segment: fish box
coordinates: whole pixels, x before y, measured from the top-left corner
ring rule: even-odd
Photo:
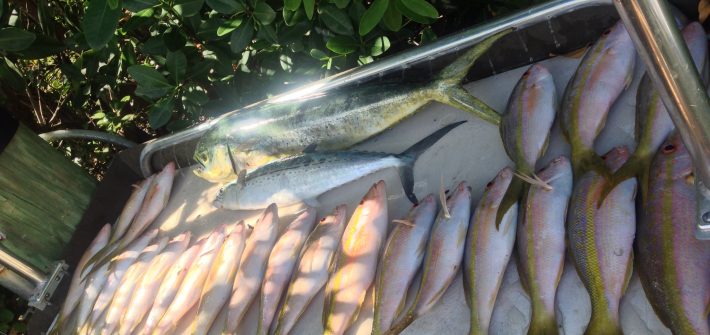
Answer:
[[[511,27],[517,29],[499,41],[479,59],[465,79],[465,89],[498,111],[503,111],[514,85],[530,64],[540,62],[552,73],[557,90],[561,94],[580,61],[583,49],[598,38],[602,32],[618,20],[618,15],[610,1],[557,0],[442,38],[437,41],[313,83],[235,112],[258,108],[277,100],[291,99],[306,94],[317,94],[385,82],[398,83],[431,80],[440,70],[468,48],[493,33]],[[114,221],[130,193],[132,184],[174,160],[179,168],[169,203],[153,225],[169,236],[188,230],[198,237],[225,223],[237,223],[240,219],[252,225],[260,211],[233,211],[216,209],[211,205],[221,186],[196,177],[192,157],[197,140],[213,122],[123,151],[113,161],[104,179],[97,187],[92,201],[73,237],[63,258],[71,265],[76,264],[83,251],[104,223]],[[472,187],[474,205],[481,196],[485,186],[503,167],[512,165],[503,148],[498,127],[447,105],[431,102],[419,112],[379,135],[357,145],[353,149],[359,150],[398,153],[432,132],[448,124],[463,120],[468,121],[452,131],[419,158],[414,167],[414,191],[420,198],[430,193],[437,194],[441,188],[451,189],[464,180]],[[348,217],[371,185],[379,180],[386,181],[389,220],[403,217],[411,207],[396,171],[389,168],[328,192],[319,198],[318,217],[324,217],[340,204],[348,204]],[[529,301],[520,283],[514,254],[507,268],[490,323],[492,334],[523,334],[527,330],[531,310]],[[431,311],[418,318],[403,334],[466,334],[469,327],[469,313],[464,298],[462,281],[460,272],[442,298]],[[559,284],[556,302],[559,326],[565,334],[582,334],[590,317],[591,309],[589,298],[569,259]],[[596,142],[596,150],[601,153],[621,144],[633,148],[635,92],[644,68],[639,65],[630,86],[614,104],[605,127]],[[655,315],[641,288],[638,276],[634,274],[620,307],[622,327],[625,333],[670,334]],[[321,316],[323,301],[322,291],[313,301],[294,330],[295,334],[322,334]],[[569,154],[569,148],[556,121],[552,131],[549,148],[537,165],[542,166],[561,154]],[[47,329],[66,291],[66,281],[57,291],[52,308],[36,313],[31,323],[31,332]],[[372,298],[367,300],[350,334],[370,334],[372,315]],[[253,303],[238,333],[251,334],[255,332],[258,303]],[[299,208],[279,209],[282,224],[289,222]]]

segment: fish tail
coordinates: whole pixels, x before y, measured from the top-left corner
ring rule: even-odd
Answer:
[[[530,335],[556,335],[559,333],[557,323],[554,315],[534,308],[531,319],[529,328],[527,334]]]
[[[80,272],[83,282],[88,276],[86,270],[90,265],[95,264],[93,265],[100,264],[100,261],[103,261],[104,257],[105,256],[112,251],[112,248],[115,244],[115,242],[110,242],[102,248],[90,258],[86,263],[83,269],[76,269],[82,272]],[[92,268],[96,268],[100,266],[95,266]]]
[[[84,273],[84,278],[81,280],[84,281],[88,278],[100,268],[105,264],[108,262],[111,262],[113,258],[119,255],[123,248],[123,244],[120,244],[119,246],[103,257],[96,261],[96,262],[92,268],[85,275]]]
[[[416,316],[414,310],[415,306],[411,306],[413,307],[397,322],[388,330],[383,334],[388,335],[396,335],[400,333],[405,329],[415,320]]]
[[[646,157],[633,155],[610,177],[602,190],[601,195],[598,200],[597,207],[600,207],[603,201],[614,188],[624,181],[638,175],[643,178],[640,182],[643,198],[641,199],[646,199],[646,194],[648,178],[648,173],[650,166],[650,157]]]
[[[475,62],[497,41],[515,29],[510,28],[497,33],[485,39],[470,49],[441,71],[434,82],[433,99],[470,113],[487,121],[497,125],[500,123],[500,117],[497,112],[477,98],[473,96],[460,86],[462,82]]]
[[[572,150],[572,159],[573,171],[575,180],[582,177],[587,171],[594,171],[603,177],[607,180],[611,180],[612,172],[606,164],[603,158],[596,154],[595,150],[589,149],[582,150]]]
[[[517,203],[524,191],[525,187],[525,183],[522,179],[518,178],[514,178],[511,182],[502,200],[497,212],[495,225],[497,230],[503,218],[510,208],[512,206]]]
[[[413,168],[415,162],[421,154],[427,150],[453,129],[466,122],[467,121],[459,121],[448,125],[436,131],[413,145],[397,156],[405,163],[399,168],[399,173],[402,185],[409,200],[414,204],[418,204],[418,200],[413,191],[414,185]]]
[[[619,324],[619,322],[606,313],[598,313],[594,311],[592,313],[591,319],[586,330],[584,334],[587,335],[623,335],[623,332]]]

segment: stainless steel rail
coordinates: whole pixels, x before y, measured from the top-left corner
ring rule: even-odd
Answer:
[[[354,83],[367,78],[431,58],[454,49],[464,48],[472,45],[495,33],[512,27],[523,28],[533,24],[543,22],[554,16],[586,7],[598,5],[610,5],[613,0],[555,0],[518,13],[441,39],[431,44],[408,50],[372,63],[346,71],[301,87],[295,90],[276,96],[269,100],[245,108],[253,107],[259,104],[265,104],[271,102],[284,102],[317,92],[322,92]],[[235,112],[230,112],[220,117],[181,132],[149,142],[142,150],[140,156],[140,165],[142,174],[146,177],[153,172],[151,164],[151,159],[156,152],[179,143],[195,139],[199,137],[221,118]]]
[[[55,263],[49,276],[22,261],[12,254],[0,248],[0,261],[6,274],[3,274],[0,278],[4,284],[9,286],[9,288],[22,293],[22,297],[28,299],[28,306],[37,309],[43,310],[47,305],[50,299],[62,278],[66,273],[68,266],[62,261]],[[30,295],[26,295],[28,286],[32,287]]]
[[[673,121],[694,161],[699,200],[696,236],[701,239],[710,239],[710,193],[705,185],[710,185],[710,102],[705,88],[690,56],[689,52],[677,27],[668,5],[665,0],[613,0],[615,5],[631,36],[638,51],[646,66],[647,70],[659,91]]]

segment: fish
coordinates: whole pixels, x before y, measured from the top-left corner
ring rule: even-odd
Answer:
[[[304,92],[296,93],[297,100],[271,101],[254,108],[235,111],[218,120],[199,140],[193,157],[199,166],[194,173],[211,182],[233,181],[241,170],[249,171],[272,161],[299,154],[314,146],[323,151],[338,151],[348,148],[388,129],[419,111],[423,106],[435,101],[455,107],[491,123],[497,125],[500,118],[497,112],[466,91],[461,85],[471,66],[498,40],[510,33],[514,29],[506,29],[484,39],[442,70],[433,82],[373,84],[318,96]]]
[[[471,193],[470,188],[466,182],[460,182],[446,202],[447,211],[442,208],[437,215],[431,231],[424,258],[420,284],[411,306],[404,314],[385,334],[398,334],[411,324],[415,319],[429,311],[444,294],[453,281],[461,266],[469,223],[471,207]]]
[[[306,208],[294,221],[289,224],[285,231],[278,239],[272,250],[268,260],[263,282],[261,288],[261,292],[259,302],[259,311],[257,331],[257,335],[268,335],[271,325],[276,313],[283,294],[295,268],[301,249],[309,234],[312,230],[316,219],[316,210],[313,208]]]
[[[390,329],[396,318],[403,310],[405,306],[407,291],[421,266],[424,256],[430,231],[437,213],[437,205],[434,196],[430,194],[417,205],[412,208],[404,219],[393,221],[394,227],[390,233],[383,250],[375,281],[375,295],[373,325],[372,335],[379,335]]]
[[[648,177],[651,161],[661,145],[665,141],[675,128],[658,91],[652,81],[648,73],[644,73],[637,91],[636,100],[636,136],[637,146],[634,152],[624,165],[612,175],[611,181],[606,188],[603,197],[618,184],[637,175],[641,193],[642,199],[646,199],[648,195]],[[708,46],[704,28],[697,21],[687,25],[682,31],[683,37],[689,49],[697,70],[701,73],[705,82],[708,78]]]
[[[649,197],[644,201],[637,229],[637,252],[638,264],[637,269],[644,290],[655,312],[663,323],[675,334],[710,334],[708,323],[708,312],[710,308],[710,241],[698,239],[694,236],[697,217],[697,203],[693,162],[678,133],[674,133],[663,144],[653,160],[651,167],[649,190]]]
[[[225,325],[225,332],[230,333],[235,333],[241,321],[260,289],[265,273],[268,259],[271,251],[276,243],[279,231],[279,224],[278,209],[275,204],[271,204],[263,211],[246,243],[240,262],[239,270],[236,275],[235,282],[228,305],[228,314],[227,321]]]
[[[505,114],[501,118],[500,133],[505,151],[515,164],[516,173],[522,178],[517,178],[512,181],[498,211],[496,219],[496,228],[500,225],[502,218],[511,206],[518,201],[524,190],[524,181],[534,184],[548,186],[534,174],[537,161],[545,152],[549,141],[550,131],[556,115],[557,107],[557,94],[553,76],[546,67],[540,64],[534,64],[525,71],[517,83],[508,101]]]
[[[517,233],[518,271],[522,284],[530,299],[532,311],[530,325],[528,331],[528,335],[549,335],[559,333],[555,316],[555,298],[558,285],[563,272],[566,234],[565,227],[567,208],[572,191],[573,179],[571,164],[565,156],[559,156],[538,173],[539,178],[548,182],[551,189],[536,185],[531,186],[524,197],[519,215],[519,222],[517,226]]]
[[[170,268],[165,275],[161,283],[159,283],[159,287],[148,313],[142,326],[136,326],[140,334],[150,334],[157,325],[174,299],[174,298],[190,268],[193,263],[198,257],[204,245],[208,240],[202,239],[195,244],[189,247],[177,260]]]
[[[631,39],[622,22],[618,21],[614,26],[604,32],[591,48],[587,51],[575,73],[568,83],[563,98],[561,108],[561,124],[563,133],[571,146],[571,161],[575,178],[580,177],[588,170],[594,170],[609,180],[612,174],[594,150],[594,142],[597,136],[604,127],[609,110],[618,97],[630,84],[633,78],[636,53]]]
[[[413,191],[414,183],[413,166],[418,157],[437,142],[449,132],[466,121],[461,121],[447,125],[421,140],[399,154],[349,151],[321,153],[308,153],[279,160],[263,166],[224,187],[219,193],[214,203],[216,207],[233,210],[240,209],[260,209],[271,203],[286,206],[304,202],[312,207],[319,207],[317,197],[330,190],[378,171],[389,168],[398,168],[404,191],[410,201],[416,204],[418,200]]]
[[[108,270],[108,277],[104,285],[93,306],[88,325],[95,325],[110,303],[124,276],[130,267],[140,256],[152,240],[158,235],[158,229],[153,229],[132,242],[123,252],[116,257],[116,262],[112,263]]]
[[[88,261],[93,255],[104,247],[108,242],[111,231],[111,224],[105,224],[90,244],[79,261],[76,266],[75,272],[69,285],[66,297],[63,303],[59,314],[56,328],[59,329],[78,305],[84,295],[84,291],[85,287],[82,282],[82,269],[86,266]]]
[[[222,225],[210,233],[196,258],[191,265],[172,301],[162,317],[153,331],[153,335],[162,335],[174,333],[179,322],[198,302],[201,296],[203,287],[211,268],[221,249],[225,238],[225,225]]]
[[[76,315],[76,322],[77,328],[74,332],[79,333],[88,330],[88,324],[90,315],[93,307],[109,275],[109,264],[99,265],[96,271],[86,277],[85,289],[77,308]]]
[[[153,222],[166,206],[169,199],[176,171],[174,162],[170,162],[165,166],[161,172],[156,175],[152,181],[139,211],[123,236],[114,244],[117,244],[113,250],[102,258],[95,260],[96,263],[101,264],[107,261],[112,261],[115,256],[122,252],[123,248],[140,236]]]
[[[619,316],[619,303],[628,285],[633,266],[633,244],[636,227],[635,200],[637,183],[635,178],[629,179],[615,187],[601,203],[597,205],[603,189],[608,181],[594,171],[589,171],[578,180],[575,184],[570,202],[567,221],[567,231],[571,255],[580,278],[590,296],[593,314],[584,334],[622,334]],[[602,158],[612,171],[616,171],[628,158],[629,153],[626,147],[620,146],[612,149]]]
[[[119,326],[120,321],[130,300],[132,294],[136,286],[147,270],[148,266],[157,255],[161,252],[168,242],[168,237],[163,237],[146,248],[139,257],[127,270],[106,311],[105,324],[102,328],[101,334],[114,334]]]
[[[309,236],[299,257],[299,262],[294,274],[288,285],[283,301],[277,314],[272,333],[276,335],[289,334],[307,307],[320,290],[326,285],[329,275],[329,270],[332,264],[345,228],[347,205],[341,205],[336,207],[330,215],[320,220],[313,232]]]
[[[240,221],[233,229],[225,239],[224,243],[218,257],[215,261],[206,280],[200,300],[194,324],[190,326],[191,330],[190,334],[207,334],[211,326],[220,310],[229,299],[229,295],[232,291],[235,277],[239,267],[239,262],[245,246],[247,234],[244,222]]]
[[[469,334],[487,334],[494,306],[507,265],[513,252],[516,230],[518,210],[518,203],[513,204],[504,215],[500,225],[496,227],[495,218],[502,200],[513,178],[513,172],[511,168],[505,166],[486,186],[483,194],[477,205],[470,222],[466,240],[463,277],[466,299],[470,312],[470,323]]]
[[[120,326],[118,332],[119,335],[127,335],[133,332],[144,317],[148,314],[149,310],[153,303],[161,283],[166,276],[170,268],[188,247],[192,234],[188,231],[174,237],[168,244],[161,253],[154,258],[147,267],[144,275],[136,285],[136,289],[131,295],[130,300],[121,319]]]
[[[325,335],[344,334],[356,319],[366,296],[366,292],[373,282],[382,245],[385,240],[387,232],[388,213],[385,181],[380,180],[369,189],[352,215],[345,229],[334,261],[332,270],[326,286],[322,321]]]

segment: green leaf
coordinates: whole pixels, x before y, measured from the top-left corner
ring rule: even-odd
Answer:
[[[198,14],[202,7],[204,0],[174,0],[173,4],[173,8],[180,16],[185,17],[190,17]]]
[[[117,9],[119,4],[118,0],[108,0],[108,2],[107,2],[110,9]]]
[[[366,9],[362,2],[358,1],[354,1],[351,6],[349,6],[347,10],[352,22],[360,22],[360,20],[364,14],[366,10]]]
[[[389,5],[389,0],[375,0],[372,4],[365,12],[360,20],[359,32],[360,36],[363,36],[370,32],[382,19]]]
[[[261,1],[256,4],[254,8],[253,13],[254,18],[258,21],[264,25],[267,25],[274,21],[276,14],[274,11],[266,2]]]
[[[181,51],[177,51],[175,52],[168,52],[166,59],[166,66],[170,74],[169,77],[175,84],[181,83],[185,76],[187,65],[187,60],[185,54]]]
[[[242,18],[237,18],[230,20],[226,21],[221,25],[217,28],[217,36],[222,36],[226,35],[230,33],[240,26],[242,23]]]
[[[334,2],[337,8],[343,9],[347,7],[350,1],[351,0],[334,0]]]
[[[21,58],[26,59],[38,59],[45,58],[49,56],[53,55],[65,50],[66,46],[62,43],[54,39],[44,35],[38,35],[32,44],[28,47],[20,51],[16,52]]]
[[[162,74],[153,68],[148,66],[142,65],[134,65],[129,67],[128,68],[128,73],[134,78],[138,85],[143,86],[147,88],[173,88],[173,87]]]
[[[143,43],[139,45],[139,51],[146,54],[151,55],[164,55],[168,50],[164,40],[162,36],[158,35],[159,36],[153,36],[151,37]]]
[[[132,12],[136,13],[141,11],[158,5],[160,0],[124,0],[123,7]]]
[[[174,132],[186,129],[187,128],[191,125],[191,122],[186,120],[174,120],[170,122],[169,122],[166,127],[169,131]]]
[[[105,113],[103,112],[98,112],[94,114],[89,118],[94,119],[102,119],[106,117]]]
[[[389,49],[390,47],[390,41],[388,37],[386,36],[382,36],[375,39],[372,46],[370,50],[370,55],[373,56],[379,56]]]
[[[328,29],[337,34],[344,35],[353,35],[354,31],[351,21],[347,14],[343,11],[331,5],[325,5],[318,8],[320,20],[321,19]]]
[[[85,13],[82,23],[82,28],[87,42],[92,49],[101,49],[110,41],[114,34],[121,14],[121,7],[119,6],[113,9],[109,7],[107,0],[91,0]]]
[[[286,9],[290,11],[295,11],[300,7],[301,1],[302,0],[284,0],[284,9]]]
[[[3,84],[7,85],[16,91],[20,92],[25,90],[27,84],[24,78],[15,65],[7,57],[3,57],[4,61],[0,61],[0,80]]]
[[[184,47],[186,42],[186,38],[181,33],[180,29],[174,28],[172,30],[163,34],[163,39],[165,44],[169,51],[175,51],[179,50]]]
[[[312,20],[313,18],[314,11],[315,5],[315,0],[303,0],[304,8],[306,15],[309,20]]]
[[[290,27],[295,25],[302,21],[304,21],[304,11],[300,9],[293,11],[288,10],[284,7],[282,14],[284,21],[285,24]]]
[[[151,107],[148,111],[148,120],[151,127],[155,129],[159,128],[167,124],[171,117],[174,109],[175,103],[174,99],[171,97],[165,97],[160,100]]]
[[[261,38],[266,40],[273,44],[278,44],[278,37],[274,28],[272,25],[264,25],[266,26],[262,26],[259,30],[257,35]]]
[[[412,20],[419,23],[424,24],[430,24],[436,21],[436,18],[438,18],[438,13],[436,13],[436,9],[424,0],[397,0],[397,9],[403,14]],[[436,14],[436,17],[427,16],[433,14],[429,9],[433,9]],[[421,15],[422,12],[428,15]]]
[[[311,57],[312,57],[319,60],[324,60],[329,59],[329,56],[324,52],[318,49],[311,49],[309,53]]]
[[[432,27],[428,27],[424,29],[423,29],[421,33],[421,43],[423,44],[431,42],[437,39],[436,35],[431,28]]]
[[[240,54],[247,47],[251,41],[254,33],[253,28],[249,21],[243,24],[238,28],[233,31],[230,37],[230,48],[232,52],[236,54]]]
[[[213,41],[218,40],[222,37],[217,35],[217,31],[225,22],[224,20],[218,17],[211,17],[206,20],[201,22],[197,31],[197,37],[204,41]]]
[[[402,26],[402,15],[399,11],[396,6],[396,0],[391,0],[387,9],[383,17],[383,22],[385,27],[390,30],[396,32],[400,30]]]
[[[198,106],[204,106],[209,100],[207,93],[204,88],[196,85],[190,85],[187,89],[183,95],[182,99],[183,103],[189,103],[194,104]]]
[[[354,52],[359,47],[359,43],[351,37],[341,36],[334,36],[327,41],[326,46],[328,49],[336,53],[344,55]]]
[[[207,5],[219,13],[226,14],[230,15],[235,13],[244,11],[244,7],[240,3],[235,0],[206,0]]]
[[[8,27],[0,29],[0,50],[9,51],[19,51],[24,49],[28,47],[33,43],[36,38],[35,34],[26,30],[14,27]]]

